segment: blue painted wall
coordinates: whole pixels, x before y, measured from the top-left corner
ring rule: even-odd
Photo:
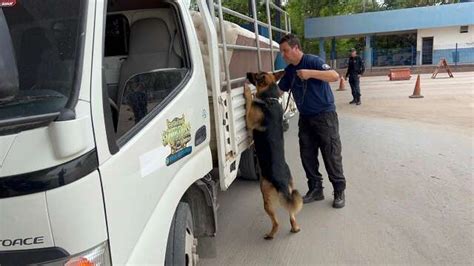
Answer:
[[[438,64],[438,63],[441,58],[445,58],[447,60],[448,64],[455,64],[456,54],[456,49],[444,49],[442,50],[434,50],[433,53],[433,64]],[[458,51],[458,64],[474,64],[474,48],[458,48],[457,53]]]
[[[420,29],[466,25],[470,25],[474,24],[474,2],[464,3],[435,6],[415,8],[402,9],[390,11],[374,12],[343,16],[336,16],[315,18],[305,19],[305,38],[345,37],[350,36],[413,30]]]

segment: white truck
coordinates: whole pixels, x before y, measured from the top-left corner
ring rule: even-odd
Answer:
[[[277,44],[257,34],[258,26],[270,28],[269,32],[290,32],[289,19],[286,13],[268,0],[264,3],[268,14],[265,23],[257,20],[256,1],[252,0],[253,16],[247,16],[223,7],[221,2],[198,0],[199,13],[188,10],[191,3],[180,0],[0,0],[0,265],[109,265],[113,264],[196,265],[198,255],[209,255],[216,232],[217,187],[226,190],[239,173],[255,175],[253,156],[244,121],[244,104],[242,84],[245,71],[273,70]],[[224,21],[225,13],[253,23],[256,29],[252,38],[226,34],[227,28],[236,26]],[[280,12],[284,17],[284,30],[271,25],[271,12]]]

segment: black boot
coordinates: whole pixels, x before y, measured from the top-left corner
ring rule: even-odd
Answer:
[[[349,103],[349,104],[353,104],[357,103],[357,102],[355,98],[350,102]]]
[[[344,191],[334,191],[334,195],[333,208],[343,208],[345,205],[345,195]]]
[[[315,187],[317,188],[310,189],[303,198],[303,201],[305,204],[310,202],[324,200],[323,187]]]
[[[360,97],[358,97],[356,103],[356,105],[361,105],[361,102]]]

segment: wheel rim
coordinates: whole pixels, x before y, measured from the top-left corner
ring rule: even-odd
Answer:
[[[186,265],[197,265],[198,260],[197,247],[197,240],[194,236],[192,231],[188,228],[186,228],[185,247]]]

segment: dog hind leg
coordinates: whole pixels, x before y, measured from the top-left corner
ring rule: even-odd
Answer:
[[[264,200],[264,208],[266,212],[269,216],[271,220],[272,224],[272,228],[270,232],[265,235],[264,237],[266,240],[270,240],[274,238],[274,236],[278,230],[279,226],[278,220],[277,220],[275,211],[272,204],[270,199],[266,199],[268,200]]]
[[[289,200],[286,205],[286,209],[288,210],[290,216],[291,232],[293,233],[297,233],[301,230],[299,226],[296,221],[296,214],[302,209],[303,203],[302,198],[298,191],[294,189],[293,188],[293,178],[291,178],[290,181],[289,186],[289,190],[291,195]]]
[[[300,227],[299,226],[296,221],[295,213],[291,212],[290,211],[290,216],[291,232],[293,233],[297,233],[301,231]]]

